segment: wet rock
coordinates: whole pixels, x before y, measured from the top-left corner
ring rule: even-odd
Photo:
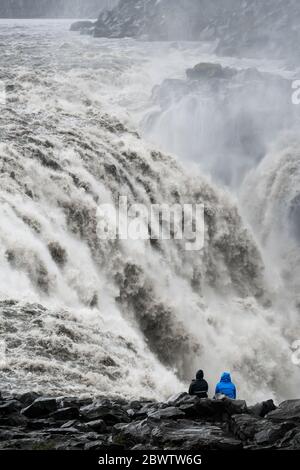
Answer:
[[[247,412],[247,407],[245,401],[240,401],[227,399],[220,400],[204,399],[200,399],[196,397],[187,397],[182,399],[179,403],[179,409],[184,412],[186,416],[193,419],[198,418],[203,419],[222,420],[226,416],[230,416],[236,414],[241,414]]]
[[[245,401],[224,399],[220,400],[200,399],[184,393],[175,396],[163,403],[142,400],[129,401],[120,398],[100,399],[95,400],[70,397],[53,398],[49,397],[36,397],[30,392],[24,396],[14,395],[3,397],[0,403],[0,449],[47,450],[108,450],[145,449],[154,450],[166,449],[199,451],[203,450],[274,449],[298,449],[300,440],[300,426],[298,422],[298,409],[300,400],[285,402],[277,409],[268,413],[267,418],[260,417],[267,411],[275,407],[271,400],[247,409]],[[21,404],[35,400],[23,410]]]
[[[129,416],[133,419],[137,420],[141,420],[145,419],[148,415],[148,414],[153,413],[158,410],[160,405],[152,402],[150,402],[143,405],[138,409],[129,409],[127,412],[128,416]]]
[[[85,421],[90,421],[97,420],[101,419],[105,421],[106,424],[113,425],[117,423],[125,422],[126,423],[130,421],[128,414],[119,406],[108,403],[100,404],[95,403],[82,408],[81,408],[80,412]]]
[[[261,403],[258,403],[255,405],[248,407],[248,412],[252,415],[259,417],[264,417],[269,413],[272,411],[276,410],[276,407],[272,399]]]
[[[93,421],[86,423],[86,426],[98,433],[104,433],[107,431],[107,427],[105,422],[101,419]]]
[[[48,428],[53,427],[53,423],[51,420],[47,419],[39,419],[35,420],[29,419],[31,420],[27,420],[26,424],[26,428],[31,431],[40,430],[44,430]]]
[[[185,413],[178,408],[174,407],[168,407],[154,412],[148,413],[148,418],[157,421],[168,419],[176,420],[177,419],[183,418],[185,417]]]
[[[269,423],[265,423],[264,429],[259,432],[255,434],[254,439],[258,445],[268,445],[273,444],[284,437],[288,431],[289,431],[294,427],[292,423],[273,424],[270,428]]]
[[[96,451],[103,450],[103,449],[105,446],[105,440],[96,440],[98,441],[90,442],[86,443],[84,447],[84,450],[89,451]]]
[[[6,416],[15,412],[19,411],[22,407],[19,401],[15,400],[10,400],[0,405],[0,417]]]
[[[283,449],[286,450],[299,450],[300,448],[300,427],[296,427],[298,428],[289,431],[280,442],[277,443],[277,448]]]
[[[40,397],[40,396],[38,393],[34,392],[27,392],[17,396],[18,401],[19,401],[24,405],[22,406],[26,406],[26,407],[33,403],[36,399]]]
[[[179,422],[164,423],[152,431],[152,442],[161,448],[167,448],[179,450],[188,450],[192,451],[207,450],[237,450],[242,448],[242,442],[232,437],[227,436],[223,430],[218,426],[210,424],[201,424],[187,420],[182,420]]]
[[[77,427],[75,426],[79,423],[80,425],[80,422],[76,420],[71,420],[69,421],[68,421],[61,426],[62,429],[72,427]]]
[[[80,432],[79,430],[73,427],[68,427],[66,428],[51,428],[47,429],[47,433],[52,434],[64,435],[69,434],[79,434]]]
[[[139,422],[135,422],[127,425],[125,424],[118,424],[114,426],[113,431],[113,442],[119,445],[123,445],[127,448],[130,448],[138,444],[143,444],[150,441],[152,431],[155,427],[154,423],[147,419]]]
[[[50,414],[50,417],[56,420],[69,420],[78,419],[79,417],[79,409],[75,407],[70,407],[66,408],[63,408],[58,410],[53,413]]]
[[[57,400],[60,407],[63,408],[76,407],[78,408],[86,406],[92,404],[93,400],[91,398],[87,398],[67,397],[62,397]]]
[[[267,416],[267,418],[275,422],[279,422],[290,421],[296,424],[300,424],[300,400],[291,400],[281,403],[276,410],[270,412]]]
[[[174,406],[178,405],[183,402],[187,399],[191,397],[188,393],[184,392],[182,392],[172,396],[168,399],[166,403],[170,406]]]
[[[38,398],[30,405],[22,410],[22,414],[28,418],[33,418],[44,417],[57,410],[57,404],[56,399],[52,398]]]
[[[253,416],[245,414],[235,415],[231,417],[229,425],[230,429],[237,438],[241,440],[246,441],[253,439],[255,434],[259,432],[261,423],[259,419]]]
[[[20,415],[19,411],[18,411],[1,418],[0,419],[0,426],[8,428],[6,427],[22,426],[26,426],[28,421],[24,416]]]

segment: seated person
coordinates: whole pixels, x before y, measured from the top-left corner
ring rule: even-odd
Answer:
[[[198,396],[200,398],[208,398],[208,393],[207,395],[208,389],[208,384],[204,378],[204,374],[202,370],[199,370],[196,375],[196,379],[193,380],[189,388],[189,394],[192,395]]]
[[[220,382],[216,385],[215,395],[223,395],[231,399],[236,399],[236,386],[232,383],[230,374],[228,372],[224,372],[221,377],[221,378]]]

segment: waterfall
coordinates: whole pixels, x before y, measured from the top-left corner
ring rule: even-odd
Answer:
[[[137,62],[146,76],[148,64],[144,64],[144,49],[131,42],[92,42],[93,38],[69,36],[63,26],[46,23],[42,27],[28,25],[23,42],[24,24],[7,31],[6,47],[9,53],[3,60],[9,65],[1,77],[6,83],[6,105],[1,109],[0,180],[0,329],[6,352],[5,360],[1,362],[1,389],[52,391],[56,393],[106,393],[128,396],[165,397],[184,388],[198,367],[204,368],[211,388],[224,368],[232,370],[242,396],[252,402],[267,396],[290,397],[297,391],[297,381],[290,357],[290,336],[285,334],[289,317],[280,312],[276,297],[269,285],[260,247],[239,211],[234,196],[197,171],[190,169],[146,141],[129,118],[126,106],[134,94],[130,84]],[[205,216],[205,241],[203,250],[186,251],[183,240],[138,240],[102,239],[98,229],[98,204],[118,205],[119,196],[126,196],[130,204],[203,204]],[[121,95],[116,97],[113,81],[119,85]],[[128,83],[127,96],[121,85]],[[125,101],[125,109],[118,111]]]

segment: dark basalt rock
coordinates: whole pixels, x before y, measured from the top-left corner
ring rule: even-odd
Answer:
[[[100,419],[98,420],[97,420],[86,423],[86,426],[92,430],[98,433],[105,433],[107,430],[107,426],[104,420]]]
[[[248,408],[244,401],[224,398],[220,400],[202,399],[183,393],[174,396],[162,404],[154,401],[138,400],[132,401],[114,398],[98,398],[94,401],[90,398],[62,397],[36,397],[35,392],[2,397],[0,403],[0,450],[82,450],[107,451],[114,450],[123,451],[128,449],[141,450],[160,450],[164,449],[197,451],[206,450],[275,449],[300,449],[300,431],[299,412],[300,400],[285,401],[274,411],[275,405],[271,400]],[[30,403],[25,409],[24,404]]]
[[[81,415],[85,421],[90,421],[102,419],[104,420],[106,424],[114,425],[114,424],[122,422],[130,422],[130,419],[127,413],[118,405],[112,404],[108,402],[102,403],[95,403],[82,408],[81,411]]]
[[[138,422],[131,423],[127,425],[123,424],[119,424],[113,427],[113,442],[124,445],[127,449],[133,447],[137,444],[145,444],[150,442],[152,432],[155,427],[155,425],[153,421],[146,419],[145,420]]]
[[[162,409],[161,409],[157,411],[148,413],[148,418],[153,420],[158,421],[165,419],[178,419],[183,418],[185,417],[185,413],[178,408],[174,407],[170,407]]]
[[[63,408],[51,413],[50,417],[56,420],[71,420],[78,419],[80,414],[78,408],[76,407],[71,407],[67,408]]]
[[[90,398],[86,398],[68,397],[62,397],[57,400],[59,405],[59,407],[64,408],[74,407],[79,408],[89,405],[93,403],[93,400]]]
[[[36,418],[46,416],[53,412],[57,410],[57,403],[56,399],[52,398],[38,398],[30,405],[22,410],[22,414],[28,418]]]
[[[22,407],[20,403],[16,400],[9,400],[11,401],[4,402],[4,403],[0,405],[0,417],[6,416],[16,412],[17,411],[19,411]]]
[[[152,442],[164,448],[178,449],[195,451],[200,449],[203,450],[236,450],[242,448],[242,442],[232,437],[227,436],[225,432],[219,426],[203,423],[200,427],[198,422],[193,422],[185,420],[182,420],[177,423],[164,423],[152,431]]]
[[[253,415],[259,417],[265,417],[266,415],[272,411],[276,410],[276,407],[272,399],[261,403],[257,403],[256,405],[249,407],[248,408],[248,412]]]
[[[38,393],[34,392],[26,392],[26,393],[19,395],[16,396],[17,400],[22,403],[26,407],[33,403],[36,399],[40,397],[40,396]]]
[[[281,404],[280,405],[275,411],[271,411],[267,416],[267,418],[275,422],[280,422],[289,421],[294,423],[300,425],[300,400],[289,400],[291,401],[286,401]]]
[[[222,420],[222,417],[226,416],[230,416],[236,414],[241,414],[247,412],[247,406],[245,402],[238,400],[234,401],[227,399],[219,400],[203,399],[199,399],[196,397],[183,397],[178,403],[179,409],[184,412],[187,417],[203,419]]]

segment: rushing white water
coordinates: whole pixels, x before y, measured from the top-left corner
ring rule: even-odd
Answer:
[[[161,153],[136,134],[139,124],[152,109],[151,94],[153,87],[168,78],[184,78],[185,70],[209,55],[210,45],[197,43],[142,43],[131,40],[105,40],[71,34],[66,21],[1,21],[1,79],[7,86],[6,105],[1,109],[0,178],[0,333],[6,345],[6,360],[1,362],[0,388],[53,390],[58,393],[113,393],[130,396],[165,397],[184,388],[196,368],[203,367],[212,387],[223,369],[231,369],[241,395],[251,401],[269,396],[285,398],[295,395],[298,387],[297,370],[290,360],[290,344],[297,332],[297,318],[289,298],[282,316],[281,285],[270,288],[259,249],[239,214],[233,198],[228,192],[215,186],[193,169],[182,168],[176,160]],[[186,252],[181,241],[135,242],[100,239],[97,229],[97,207],[100,201],[116,203],[119,195],[126,195],[131,203],[204,203],[206,228],[204,251]]]

